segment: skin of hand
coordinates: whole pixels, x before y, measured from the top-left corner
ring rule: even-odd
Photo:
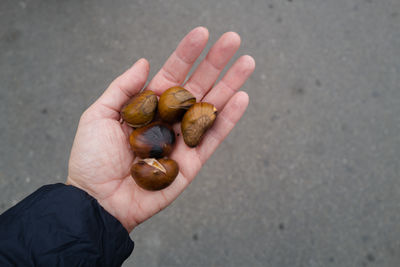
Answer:
[[[239,90],[255,69],[255,61],[251,56],[245,55],[237,59],[218,83],[216,81],[221,72],[239,48],[241,40],[237,33],[229,32],[222,35],[211,48],[206,56],[186,82],[183,84],[191,68],[205,47],[209,36],[208,30],[203,27],[196,27],[185,36],[163,66],[150,82],[146,88],[154,91],[158,95],[172,86],[180,85],[191,91],[197,100],[211,103],[218,109],[218,115],[213,127],[208,130],[201,143],[193,149],[186,146],[181,135],[177,137],[174,150],[170,157],[178,162],[180,171],[174,182],[168,187],[159,191],[147,191],[136,185],[130,174],[130,168],[136,158],[131,150],[128,139],[132,129],[124,123],[120,123],[120,111],[125,103],[144,87],[149,73],[149,62],[145,59],[140,59],[124,73],[113,81],[105,91],[81,116],[70,155],[67,184],[75,186],[85,191],[96,199],[104,209],[120,221],[129,233],[138,225],[163,209],[178,197],[194,178],[203,165],[230,132],[246,110],[249,101],[248,94]],[[176,133],[180,133],[180,123],[173,126]]]

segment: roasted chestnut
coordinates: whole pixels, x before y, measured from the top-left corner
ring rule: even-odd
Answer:
[[[175,142],[175,136],[174,132],[171,127],[163,123],[159,122],[154,122],[150,124],[140,128],[134,130],[129,137],[129,141],[132,149],[135,153],[135,155],[141,158],[160,158],[169,155],[172,151],[173,146]]]
[[[163,121],[170,123],[173,123],[179,121],[187,110],[194,104],[196,103],[196,99],[189,91],[182,87],[176,86],[177,87],[172,87],[166,90],[160,97],[158,107],[158,113]]]
[[[204,134],[213,124],[216,118],[217,110],[212,104],[204,102],[200,102],[193,105],[185,114],[182,120],[181,127],[183,137],[184,141],[189,147],[193,147],[197,146],[200,142]]]
[[[177,163],[171,159],[160,159],[148,158],[140,161],[132,165],[131,170],[131,174],[137,185],[147,190],[154,191],[163,189],[169,186],[175,179],[179,172],[179,168]]]
[[[121,110],[121,115],[124,121],[129,125],[136,128],[144,126],[152,121],[156,112],[157,104],[158,100],[156,95],[153,91],[149,90],[145,90],[132,98],[125,107]]]

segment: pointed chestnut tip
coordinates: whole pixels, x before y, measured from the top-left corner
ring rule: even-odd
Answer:
[[[156,168],[164,173],[166,173],[166,169],[164,167],[157,159],[153,158],[146,158],[148,159],[143,159],[143,161],[147,163],[147,164]]]

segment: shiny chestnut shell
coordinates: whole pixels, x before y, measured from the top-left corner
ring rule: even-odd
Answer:
[[[185,114],[182,120],[181,127],[183,137],[184,141],[189,147],[193,147],[197,146],[200,142],[205,133],[213,124],[216,118],[217,110],[212,104],[204,102],[200,102],[193,105]]]
[[[173,146],[175,142],[175,136],[174,132],[171,127],[163,123],[159,122],[154,122],[150,124],[140,128],[134,130],[129,137],[129,141],[132,149],[135,153],[135,155],[141,158],[160,158],[169,155],[172,151]]]
[[[129,125],[135,128],[144,126],[152,121],[156,113],[157,106],[158,100],[156,95],[153,91],[149,90],[145,90],[132,98],[123,108],[121,112],[121,116],[124,121]]]
[[[158,113],[163,121],[170,123],[178,122],[182,118],[184,114],[192,105],[196,103],[196,99],[189,91],[182,87],[176,86],[177,87],[172,87],[166,90],[160,97],[158,105]]]
[[[132,165],[131,170],[131,174],[137,185],[147,190],[154,191],[163,189],[170,185],[175,179],[179,172],[179,168],[177,163],[171,159],[144,159]]]

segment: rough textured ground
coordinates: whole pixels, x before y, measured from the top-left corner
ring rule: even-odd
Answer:
[[[193,27],[203,25],[209,28],[212,43],[225,31],[237,31],[242,37],[243,42],[238,54],[249,53],[256,59],[257,69],[244,88],[250,96],[251,103],[243,119],[206,165],[193,183],[171,206],[136,229],[131,236],[137,246],[124,266],[400,266],[400,0],[300,0],[144,1],[31,1],[1,0],[0,7],[0,212],[4,211],[41,185],[65,180],[70,148],[81,112],[97,98],[112,79],[140,57],[149,58],[153,76],[182,37]]]

